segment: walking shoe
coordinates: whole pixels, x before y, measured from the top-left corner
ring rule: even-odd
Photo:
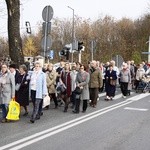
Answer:
[[[78,114],[80,112],[78,111],[74,110],[71,112]]]
[[[92,108],[93,107],[93,103],[90,102],[89,104]]]
[[[125,98],[127,97],[123,95],[122,97]]]
[[[67,112],[67,108],[66,110],[65,108],[63,112]]]
[[[42,113],[41,111],[40,116],[43,116],[43,112]]]
[[[56,106],[52,109],[58,109],[58,106]]]
[[[49,106],[47,106],[43,109],[48,110],[49,108]]]
[[[83,110],[82,113],[85,113],[86,111],[87,110]]]
[[[111,99],[109,96],[106,96],[105,100],[108,101]]]
[[[22,115],[25,116],[29,115],[28,114],[28,112],[26,112]]]
[[[5,118],[1,120],[1,123],[6,123],[7,122],[7,118],[6,120]]]
[[[93,105],[93,108],[96,108],[96,105]]]
[[[33,123],[36,121],[34,119],[30,119],[30,122]]]
[[[40,116],[38,114],[35,119],[38,120],[40,119]]]

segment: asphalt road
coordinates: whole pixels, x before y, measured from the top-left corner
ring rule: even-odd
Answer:
[[[39,121],[38,119],[34,124],[29,123],[30,116],[25,117],[21,116],[20,120],[16,122],[8,123],[0,123],[0,150],[6,149],[15,150],[21,149],[24,150],[71,150],[135,150],[150,150],[150,119],[149,115],[150,113],[149,109],[150,103],[150,93],[146,93],[138,94],[133,92],[130,96],[125,99],[122,98],[120,93],[118,90],[116,97],[113,101],[104,101],[104,94],[100,94],[100,99],[97,108],[93,108],[89,107],[86,113],[73,114],[71,108],[69,109],[67,113],[63,113],[63,107],[59,107],[56,111],[55,109],[44,110],[44,114]],[[53,107],[53,102],[50,106]]]

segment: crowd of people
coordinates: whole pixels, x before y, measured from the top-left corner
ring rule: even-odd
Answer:
[[[29,111],[28,109],[30,98],[32,102],[33,110],[30,118],[30,122],[33,123],[37,120],[43,115],[43,100],[45,96],[50,95],[50,101],[54,101],[54,109],[58,109],[59,105],[63,104],[64,106],[63,112],[67,112],[70,104],[71,105],[72,113],[78,114],[81,110],[84,114],[87,110],[88,106],[88,103],[90,107],[96,108],[98,96],[99,92],[106,92],[105,101],[113,100],[115,96],[116,89],[116,85],[119,83],[123,98],[130,94],[131,89],[136,89],[141,79],[150,73],[150,67],[143,62],[135,66],[134,61],[128,61],[123,63],[121,68],[118,68],[113,60],[104,64],[94,60],[88,63],[87,67],[79,62],[75,63],[71,63],[61,60],[59,68],[55,68],[52,63],[46,64],[42,67],[40,62],[36,61],[32,70],[29,70],[29,67],[24,64],[19,66],[18,69],[15,64],[10,64],[8,67],[5,63],[1,65],[0,82],[0,101],[2,112],[2,117],[1,122],[4,123],[10,121],[6,119],[9,103],[12,98],[13,98],[24,108],[24,112],[23,116],[29,116]],[[47,106],[44,109],[48,109],[51,107]],[[82,107],[79,105],[82,101]],[[19,85],[19,88],[16,87]]]

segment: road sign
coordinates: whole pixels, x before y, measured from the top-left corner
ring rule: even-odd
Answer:
[[[42,17],[45,22],[48,22],[52,19],[53,15],[53,8],[51,6],[47,6],[43,9],[42,13]]]
[[[47,36],[45,38],[45,35],[42,39],[41,44],[42,49],[45,51],[49,50],[52,45],[52,41],[50,36],[49,35]]]
[[[123,67],[122,66],[122,64],[124,61],[123,57],[121,55],[117,55],[113,57],[112,60],[114,60],[116,62],[116,66],[119,68]]]
[[[47,35],[51,33],[51,22],[43,22],[42,27],[42,33],[43,35]]]
[[[150,52],[142,52],[142,54],[150,54]]]
[[[50,50],[50,51],[49,55],[50,59],[54,59],[54,50]]]

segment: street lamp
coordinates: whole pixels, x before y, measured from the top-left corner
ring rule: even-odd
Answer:
[[[67,7],[73,11],[72,25],[72,55],[71,62],[73,62],[73,51],[75,39],[75,35],[74,26],[74,9],[71,7],[69,6]]]
[[[149,43],[148,53],[149,52],[150,53],[150,35],[149,37],[149,41],[146,42],[146,44]],[[148,56],[148,63],[150,63],[150,55],[149,53]]]

